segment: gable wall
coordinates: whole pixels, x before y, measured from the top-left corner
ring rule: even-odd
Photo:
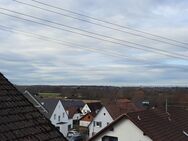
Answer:
[[[144,136],[142,131],[133,123],[129,120],[128,119],[124,120],[118,123],[113,129],[113,131],[107,131],[95,139],[95,141],[102,141],[102,137],[105,136],[111,136],[118,137],[118,141],[152,141],[148,136]]]
[[[85,115],[90,112],[91,112],[91,111],[88,105],[86,104],[85,104],[81,111],[83,114],[84,115]]]
[[[93,120],[89,126],[89,137],[91,137],[105,127],[114,120],[112,118],[104,106],[99,112],[95,118]],[[94,127],[94,122],[99,122],[103,123],[101,125],[101,127],[95,125]]]

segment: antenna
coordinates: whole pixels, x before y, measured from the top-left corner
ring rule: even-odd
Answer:
[[[166,114],[168,111],[168,101],[166,97],[165,108]]]

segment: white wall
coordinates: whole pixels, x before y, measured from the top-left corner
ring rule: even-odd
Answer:
[[[75,113],[73,117],[73,120],[79,120],[81,118],[81,114],[79,113]]]
[[[91,111],[88,105],[86,104],[85,104],[81,111],[83,115],[85,115],[90,112],[91,112]]]
[[[81,121],[81,119],[79,125],[84,127],[88,127],[88,126],[90,123],[90,121]]]
[[[102,137],[105,136],[109,136],[118,137],[118,141],[152,141],[148,136],[144,136],[142,131],[133,123],[130,120],[126,119],[124,120],[115,126],[113,131],[107,131],[103,134],[99,136],[99,137],[94,140],[97,141],[102,141]]]
[[[89,137],[91,137],[105,127],[114,120],[112,118],[105,107],[102,107],[102,108],[93,120],[89,126]],[[101,127],[95,125],[94,127],[94,122],[99,122],[103,123],[101,125]]]
[[[71,125],[71,129],[73,127],[73,123],[72,119],[69,119],[67,113],[64,108],[60,100],[59,100],[55,108],[54,112],[53,112],[51,117],[50,119],[52,124],[57,127],[60,127],[60,132],[63,133],[64,136],[67,136],[68,130],[68,125]],[[65,122],[65,124],[57,124],[61,122]]]

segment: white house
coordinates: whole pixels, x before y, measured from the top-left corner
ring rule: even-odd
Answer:
[[[138,112],[134,112],[122,115],[115,120],[110,124],[101,130],[99,132],[89,139],[89,141],[167,141],[188,140],[188,136],[186,128],[186,125],[184,125],[177,121],[177,119],[181,118],[181,114],[177,114],[177,117],[169,117],[169,113],[167,113],[164,111],[155,109],[151,109],[151,110],[140,111]],[[188,123],[185,120],[184,123]]]
[[[133,122],[128,119],[124,117],[122,117],[116,121],[115,122],[112,127],[112,124],[110,129],[110,126],[108,130],[100,135],[94,139],[91,138],[90,141],[152,141],[152,139],[147,136],[144,135],[143,131],[138,128]]]
[[[81,115],[80,108],[84,106],[84,103],[82,101],[78,100],[64,100],[60,99],[57,103],[57,104],[53,110],[52,114],[50,116],[50,120],[52,123],[52,124],[56,126],[64,136],[67,136],[68,131],[73,128],[73,121],[78,121],[81,117]]]
[[[87,113],[91,113],[95,112],[96,113],[102,108],[102,104],[99,102],[93,102],[91,103],[86,103],[82,109],[81,111],[83,115],[86,115]]]
[[[73,128],[73,120],[71,119],[69,119],[68,113],[69,115],[68,111],[66,111],[61,101],[59,100],[55,108],[55,109],[52,114],[50,120],[55,127],[57,127],[64,136],[67,136],[68,131],[72,128]]]
[[[89,137],[91,137],[101,130],[117,118],[121,115],[127,113],[130,109],[134,111],[136,111],[136,107],[134,110],[133,106],[134,107],[130,101],[122,102],[122,100],[120,101],[116,101],[116,103],[110,103],[102,107],[95,117],[94,117],[93,121],[89,124]]]
[[[105,107],[103,106],[101,109],[90,124],[89,125],[89,137],[92,137],[94,135],[109,124],[113,121],[113,119]]]
[[[88,113],[81,118],[79,122],[79,125],[83,127],[88,127],[88,126],[96,115],[96,113],[92,112],[94,113],[89,112],[91,113]]]

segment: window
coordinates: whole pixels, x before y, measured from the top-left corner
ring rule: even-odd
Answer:
[[[65,115],[65,114],[63,111],[63,119]]]
[[[58,120],[60,123],[60,116],[58,116]]]
[[[56,120],[56,114],[54,114],[54,120]]]
[[[102,126],[102,122],[96,122],[96,126],[101,127]]]
[[[104,117],[106,114],[107,113],[104,113]]]
[[[69,125],[68,126],[68,130],[72,129],[71,128],[71,124]]]
[[[118,141],[118,138],[117,137],[109,136],[104,136],[103,138],[102,136],[102,141]]]

